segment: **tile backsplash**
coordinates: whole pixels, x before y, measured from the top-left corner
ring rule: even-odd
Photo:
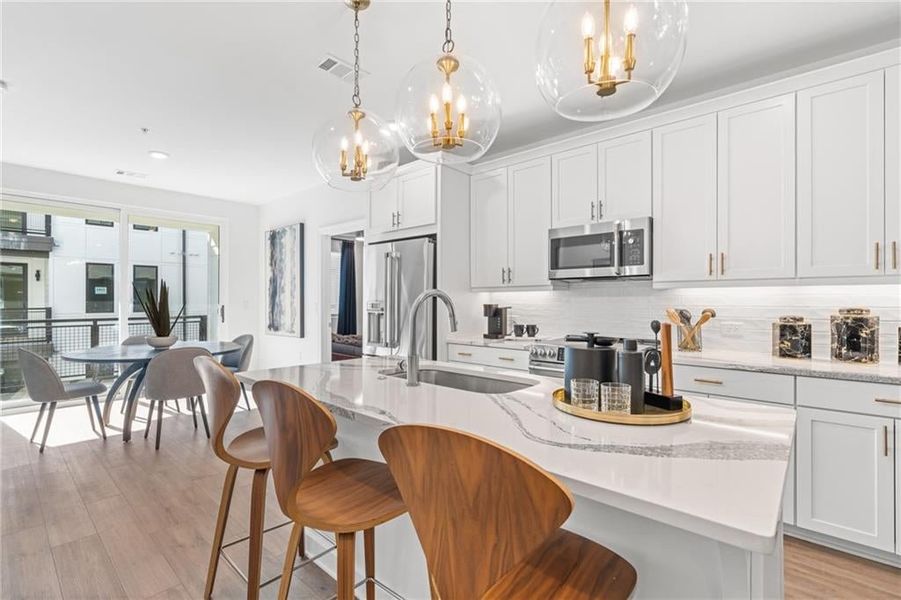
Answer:
[[[649,323],[653,319],[664,321],[667,306],[688,308],[696,320],[703,308],[713,308],[718,315],[703,328],[704,349],[772,353],[772,323],[782,315],[802,315],[813,325],[812,353],[814,358],[829,359],[830,316],[843,307],[868,307],[880,320],[880,362],[896,363],[898,351],[898,328],[901,323],[901,285],[845,285],[654,289],[649,281],[599,281],[577,283],[549,291],[506,291],[487,294],[485,301],[512,307],[511,314],[518,323],[538,323],[541,337],[546,337],[590,330],[617,337],[653,338]]]

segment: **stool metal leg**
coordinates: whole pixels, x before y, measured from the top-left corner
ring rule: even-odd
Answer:
[[[238,467],[237,465],[230,465],[226,473],[221,496],[216,526],[204,592],[204,599],[209,600],[212,596],[219,560],[219,555],[222,549],[223,538],[227,523]]]

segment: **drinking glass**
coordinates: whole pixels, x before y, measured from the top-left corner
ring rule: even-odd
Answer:
[[[603,382],[600,387],[601,393],[600,410],[604,412],[617,412],[630,413],[631,407],[631,385],[625,383],[611,382]]]
[[[588,378],[571,379],[570,386],[570,391],[571,405],[578,408],[593,410],[598,410],[598,389],[599,381]]]

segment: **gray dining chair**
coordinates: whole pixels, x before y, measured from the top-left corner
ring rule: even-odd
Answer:
[[[162,351],[149,362],[143,384],[144,396],[150,403],[144,438],[148,437],[153,417],[154,408],[157,408],[157,418],[155,447],[158,451],[160,445],[163,409],[165,401],[187,398],[194,418],[194,427],[197,428],[196,407],[199,406],[207,438],[211,437],[203,400],[205,391],[203,383],[194,367],[193,358],[200,356],[211,356],[209,352],[203,348],[185,347]]]
[[[39,452],[43,453],[54,413],[58,402],[84,397],[92,428],[96,432],[94,413],[96,415],[102,437],[106,439],[105,427],[99,404],[98,395],[106,392],[106,386],[99,382],[91,380],[64,383],[54,369],[46,359],[30,351],[20,348],[18,352],[19,363],[23,374],[27,391],[32,401],[40,403],[39,413],[30,439],[33,443],[48,404],[49,409]]]
[[[147,335],[134,335],[126,338],[121,342],[121,346],[125,346],[146,345]],[[123,414],[127,403],[127,398],[129,397],[134,381],[134,376],[128,380],[122,402],[120,406],[120,414]],[[175,401],[176,411],[181,412],[179,400],[177,398]]]
[[[232,339],[233,343],[240,345],[242,349],[222,355],[221,364],[233,373],[245,372],[249,367],[253,350],[254,340],[253,335],[249,334],[245,334]],[[245,385],[242,381],[240,384],[247,410],[251,409]]]

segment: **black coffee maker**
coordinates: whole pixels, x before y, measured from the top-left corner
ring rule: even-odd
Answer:
[[[488,339],[502,339],[506,337],[508,330],[508,317],[507,313],[510,307],[500,307],[496,304],[483,304],[483,313],[487,320],[487,333],[483,334],[483,338]]]

